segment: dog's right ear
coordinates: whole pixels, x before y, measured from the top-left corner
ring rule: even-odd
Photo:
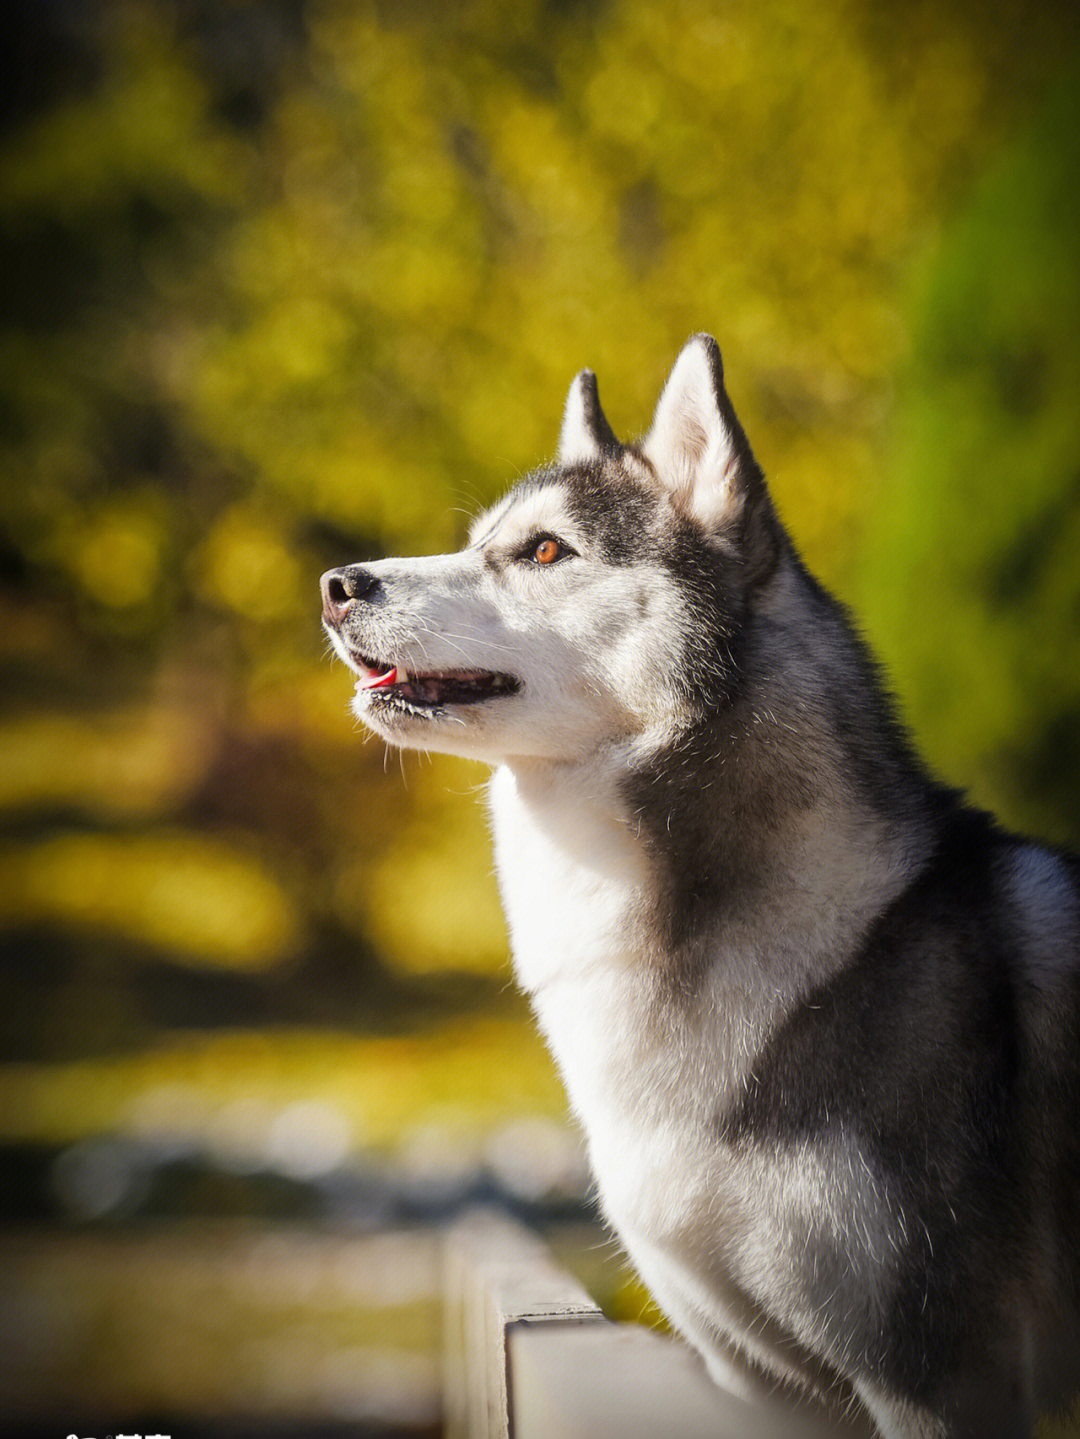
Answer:
[[[596,378],[593,372],[587,369],[581,371],[571,384],[566,403],[560,437],[558,455],[559,464],[564,467],[598,461],[605,451],[619,450],[619,443],[600,407]]]
[[[751,584],[770,573],[778,553],[778,531],[762,475],[725,388],[720,350],[712,336],[699,334],[692,337],[680,353],[661,396],[651,430],[641,444],[641,452],[676,508],[713,537],[728,536],[738,544]]]
[[[708,534],[737,537],[752,576],[768,571],[776,551],[774,522],[763,478],[725,388],[720,350],[712,336],[701,334],[692,336],[679,355],[659,401],[652,428],[641,444],[641,453],[678,510],[699,524]]]

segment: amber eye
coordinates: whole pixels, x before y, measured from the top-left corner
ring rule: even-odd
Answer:
[[[555,539],[549,537],[542,540],[537,544],[532,557],[537,564],[544,565],[550,565],[560,558],[564,552],[561,544]]]

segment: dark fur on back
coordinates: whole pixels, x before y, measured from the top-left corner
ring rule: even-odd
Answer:
[[[1078,983],[1073,975],[1060,1021],[1073,1053],[1064,1067],[1036,1051],[1025,1031],[1023,966],[995,878],[1002,850],[1013,843],[982,813],[958,809],[941,824],[938,846],[920,877],[878,917],[859,956],[807,999],[772,1038],[754,1069],[754,1082],[732,1108],[717,1115],[718,1132],[730,1143],[752,1140],[781,1144],[844,1127],[879,1160],[904,1219],[897,1291],[880,1333],[864,1336],[864,1351],[884,1382],[926,1403],[970,1347],[985,1344],[1000,1321],[995,1296],[1012,1279],[1025,1288],[1033,1276],[1025,1273],[1032,1232],[1041,1228],[1038,1210],[1049,1204],[1059,1221],[1078,1212],[1077,1151],[1051,1157],[1040,1134],[1046,1109],[1077,1089]],[[1067,1259],[1066,1289],[1077,1299],[1076,1259]]]

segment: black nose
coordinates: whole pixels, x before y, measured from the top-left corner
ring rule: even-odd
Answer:
[[[328,622],[335,625],[340,624],[353,600],[371,596],[380,583],[376,575],[358,564],[328,571],[321,578],[321,587],[323,602],[323,614]]]

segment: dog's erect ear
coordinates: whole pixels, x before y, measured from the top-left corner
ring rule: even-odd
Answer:
[[[563,467],[597,461],[604,451],[619,450],[619,443],[600,406],[595,375],[587,369],[580,372],[571,384],[565,407],[559,443],[558,460]]]
[[[651,430],[640,447],[678,509],[711,532],[738,522],[745,510],[749,490],[764,488],[760,474],[724,386],[721,353],[713,337],[702,334],[693,336],[680,352],[659,401]]]

